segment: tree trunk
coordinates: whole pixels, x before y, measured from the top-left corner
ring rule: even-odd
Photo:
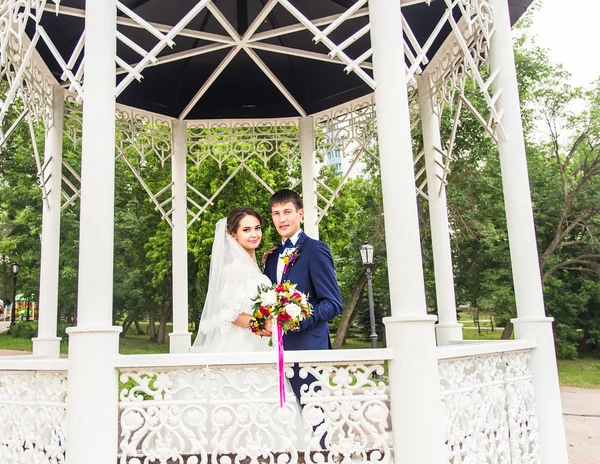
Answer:
[[[166,328],[168,319],[170,315],[170,305],[167,301],[163,306],[161,312],[159,325],[156,339],[156,343],[160,344],[164,344],[166,341]]]
[[[132,322],[134,322],[137,332],[137,335],[144,335],[145,333],[142,328],[139,321],[136,319]]]
[[[156,317],[157,304],[154,302],[152,302],[150,307],[149,318],[148,330],[147,331],[149,336],[152,343],[156,343],[157,334],[156,333],[156,329],[155,325]]]
[[[356,282],[353,288],[349,299],[342,313],[342,317],[333,343],[333,348],[337,349],[341,348],[346,339],[348,334],[353,313],[362,294],[367,281],[366,273],[362,273]]]
[[[509,319],[501,335],[501,340],[506,340],[510,339],[513,333],[514,327],[513,323]]]
[[[122,326],[122,330],[120,334],[120,338],[124,338],[126,335],[133,321],[132,318],[129,317],[125,319]]]

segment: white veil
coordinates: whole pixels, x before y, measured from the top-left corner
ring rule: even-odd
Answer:
[[[228,307],[235,303],[240,298],[230,298],[234,292],[241,277],[251,275],[262,275],[256,263],[242,247],[226,230],[226,218],[222,218],[216,224],[210,264],[208,288],[199,326],[199,331],[193,346],[202,351],[209,351],[222,338],[221,327],[230,312]],[[241,295],[246,298],[250,295]]]

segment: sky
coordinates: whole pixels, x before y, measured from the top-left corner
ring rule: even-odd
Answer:
[[[600,43],[600,0],[542,0],[543,6],[533,19],[532,31],[537,37],[537,43],[541,46],[548,49],[550,58],[553,62],[563,64],[564,68],[573,75],[572,83],[577,86],[586,86],[600,76],[600,60],[598,56],[597,48]]]

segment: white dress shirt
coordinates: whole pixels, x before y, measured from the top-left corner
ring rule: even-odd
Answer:
[[[277,265],[277,282],[280,283],[283,275],[284,265],[283,259],[281,259],[282,254],[279,254],[279,257]],[[300,235],[302,233],[302,229],[299,229],[298,232],[291,237],[290,238],[291,241],[294,245],[295,246]],[[283,244],[286,241],[282,241]]]

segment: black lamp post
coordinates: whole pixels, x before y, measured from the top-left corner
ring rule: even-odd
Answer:
[[[366,243],[360,247],[361,257],[363,264],[366,268],[366,272],[368,291],[369,308],[371,332],[370,338],[373,348],[378,348],[378,337],[376,331],[376,327],[374,309],[374,305],[372,285],[372,270],[374,250],[373,246]]]
[[[17,277],[20,270],[20,265],[16,262],[12,264],[13,284],[13,298],[11,312],[11,329],[15,323],[16,317],[16,293]]]

